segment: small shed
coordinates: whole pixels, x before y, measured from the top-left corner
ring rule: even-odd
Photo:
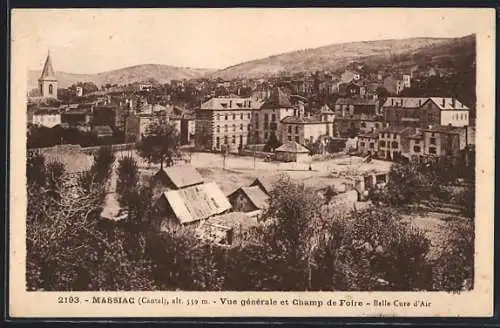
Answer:
[[[261,210],[267,207],[268,203],[269,195],[264,192],[261,187],[257,186],[249,186],[241,187],[228,196],[230,202],[232,206],[233,210],[237,211],[246,212],[252,212],[257,210]]]
[[[309,161],[309,155],[310,151],[305,147],[294,141],[291,141],[284,144],[276,149],[276,160],[284,162],[305,162]]]

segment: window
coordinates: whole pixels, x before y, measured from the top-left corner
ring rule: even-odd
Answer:
[[[288,141],[292,141],[292,136],[289,135],[288,137]]]
[[[277,130],[277,123],[270,123],[270,128],[273,130]]]
[[[220,147],[220,137],[216,137],[216,148],[219,149]]]
[[[375,126],[376,130],[377,129],[380,127],[379,123],[376,123]]]
[[[265,132],[264,135],[264,139],[268,139],[268,132]]]
[[[239,140],[239,144],[242,145],[243,145],[243,135],[240,135]]]
[[[276,115],[274,114],[272,114],[272,119],[271,117],[272,122],[275,122],[276,120]]]
[[[240,114],[240,119],[243,120],[243,113]]]
[[[228,136],[224,136],[224,144],[226,144],[227,146],[228,142]]]
[[[300,139],[299,136],[296,136],[295,138],[295,142],[300,143]]]
[[[264,121],[268,121],[268,117],[269,119],[268,115],[269,114],[264,114]]]
[[[365,143],[364,142],[360,142],[360,147],[365,147]]]
[[[228,132],[228,126],[226,125],[224,125],[224,132]]]
[[[250,123],[249,125],[248,123],[247,130],[250,131],[251,127]]]
[[[236,137],[234,134],[232,137],[232,144],[235,144],[236,142]]]
[[[251,119],[251,115],[252,114],[248,113],[247,118],[250,119]]]
[[[48,91],[51,96],[53,93],[53,85],[51,84],[49,84]]]
[[[236,115],[234,113],[232,117],[234,121],[236,119]]]
[[[297,133],[298,135],[299,131],[299,126],[296,126],[295,129],[295,133]]]
[[[290,124],[288,127],[288,132],[291,133],[292,133],[292,127]]]
[[[233,124],[233,132],[237,131],[236,130],[236,126],[237,125]]]
[[[225,120],[228,120],[228,115],[226,113],[225,118]]]
[[[370,149],[374,149],[374,142],[371,142],[369,145],[369,147]]]
[[[414,152],[419,153],[421,151],[421,147],[417,145],[416,144],[413,148]]]
[[[216,120],[220,120],[220,114],[217,114],[216,116]]]
[[[218,132],[220,132],[220,127],[218,124],[216,127],[216,132],[220,133]]]
[[[258,130],[259,128],[259,123],[257,120],[255,123],[255,129]]]
[[[436,148],[432,147],[429,148],[429,153],[432,154],[436,154]]]
[[[385,141],[381,140],[380,142],[379,140],[379,146],[381,147],[385,147]]]
[[[264,123],[264,129],[267,129],[268,127],[268,123],[266,120]]]
[[[436,145],[436,138],[430,138],[430,144],[435,145]]]
[[[391,145],[393,149],[394,148],[398,148],[398,142],[394,141],[393,141]]]
[[[258,120],[259,116],[256,112],[255,117],[255,119]]]
[[[361,128],[366,128],[366,123],[364,122],[361,123]]]
[[[243,130],[243,124],[240,124],[240,130]]]

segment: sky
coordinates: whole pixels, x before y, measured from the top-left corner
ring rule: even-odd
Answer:
[[[22,42],[28,69],[41,69],[49,48],[55,71],[91,74],[140,64],[163,64],[172,66],[219,69],[242,62],[290,51],[323,46],[335,43],[416,37],[461,37],[476,32],[482,9],[338,9],[276,9],[229,9],[67,9],[63,10],[47,9],[25,9],[14,10],[12,18],[12,42]]]

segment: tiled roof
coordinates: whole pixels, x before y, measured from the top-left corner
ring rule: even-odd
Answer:
[[[87,155],[81,152],[79,147],[72,147],[56,146],[42,150],[42,154],[44,155],[46,163],[55,162],[61,162],[65,167],[66,173],[77,173],[89,170],[93,163],[92,156]]]
[[[170,190],[163,193],[163,196],[169,204],[178,220],[179,220],[181,224],[189,223],[208,218],[214,215],[223,213],[231,208],[231,206],[227,198],[222,192],[215,182],[211,182],[176,190]]]
[[[335,103],[335,104],[346,105],[352,104],[353,105],[371,105],[376,106],[376,100],[366,99],[345,98],[339,98]]]
[[[384,107],[391,107],[412,108],[419,108],[430,98],[418,97],[388,97],[383,106]]]
[[[438,108],[439,107],[442,110],[468,110],[469,108],[462,103],[456,99],[452,98],[436,97],[431,97],[430,100],[434,102]]]
[[[203,178],[197,170],[193,166],[189,165],[175,165],[173,166],[164,168],[163,171],[174,185],[178,188],[183,188],[194,185],[203,183],[204,182]]]
[[[262,106],[262,108],[285,108],[292,107],[292,105],[290,101],[290,96],[284,92],[281,88],[278,87],[273,89],[269,98],[269,99],[266,100]]]
[[[281,152],[300,153],[309,153],[309,150],[303,146],[298,143],[294,141],[289,141],[276,149],[276,152]]]
[[[388,128],[383,128],[379,130],[377,130],[377,133],[394,133],[406,136],[409,136],[416,133],[417,130],[413,127],[386,127]]]
[[[320,119],[316,117],[302,117],[292,116],[288,116],[281,120],[281,123],[290,124],[317,124],[322,123]]]
[[[268,196],[273,188],[273,184],[279,180],[277,179],[272,179],[272,180],[267,176],[265,177],[257,178],[249,185],[250,187],[255,186],[259,186]]]
[[[242,191],[257,208],[261,209],[266,207],[269,196],[258,186],[249,186],[247,187],[242,187],[240,188]]]
[[[236,109],[234,110],[243,109],[258,109],[260,104],[253,99],[249,98],[240,98],[236,97],[232,98],[226,97],[221,97],[219,98],[212,98],[201,105],[201,109],[208,110],[225,110]]]

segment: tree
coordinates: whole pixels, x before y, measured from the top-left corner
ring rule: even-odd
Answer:
[[[264,151],[269,152],[274,152],[276,148],[280,147],[282,145],[276,136],[276,135],[274,131],[272,131],[268,140],[266,144],[265,143]]]
[[[94,163],[91,168],[91,170],[94,175],[95,182],[99,183],[103,183],[107,182],[110,177],[112,173],[113,164],[115,161],[115,156],[111,147],[107,146],[101,146],[98,151],[94,158]]]
[[[269,248],[272,250],[281,254],[286,258],[282,261],[278,261],[279,265],[276,269],[284,275],[282,286],[283,290],[307,289],[310,284],[309,279],[305,276],[305,272],[310,272],[310,261],[311,243],[314,229],[316,229],[315,222],[320,215],[320,206],[321,202],[316,193],[306,189],[304,185],[294,183],[289,177],[284,175],[280,179],[271,192],[269,202],[269,206],[263,215],[263,220],[274,220],[270,227],[271,231]]]
[[[42,153],[38,152],[32,152],[28,153],[27,160],[27,179],[28,185],[36,184],[37,185],[44,185],[46,180],[45,163],[45,158]]]
[[[119,160],[118,165],[118,172],[117,191],[120,196],[120,203],[124,206],[129,204],[131,200],[131,194],[137,190],[139,179],[139,170],[138,165],[135,159],[131,156],[126,156]]]
[[[389,174],[389,179],[385,190],[373,192],[371,196],[372,200],[378,202],[387,203],[396,206],[400,206],[407,205],[411,203],[420,203],[421,201],[429,198],[434,182],[431,175],[425,172],[422,165],[415,163],[409,163],[404,165],[398,164],[393,165]]]
[[[474,244],[475,236],[474,221],[470,219],[463,219],[457,218],[451,222],[448,228],[449,232],[447,240],[436,261],[434,269],[434,289],[439,290],[453,291],[468,290],[473,289],[474,275]]]
[[[178,132],[174,125],[163,119],[159,119],[151,122],[146,131],[146,135],[142,137],[141,141],[138,143],[137,148],[139,155],[151,163],[160,163],[160,168],[163,169],[164,162],[166,161],[167,166],[171,166],[173,162],[172,158],[176,152],[179,139]]]

